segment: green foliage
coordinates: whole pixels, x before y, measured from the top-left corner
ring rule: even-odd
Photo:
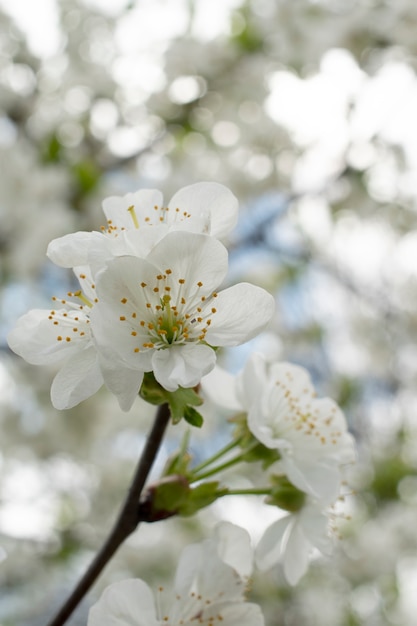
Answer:
[[[93,191],[97,186],[101,176],[101,172],[94,162],[91,160],[82,160],[73,165],[72,171],[78,190],[81,195],[86,195]]]
[[[417,471],[404,462],[399,456],[394,456],[376,464],[374,470],[374,478],[371,487],[373,493],[378,500],[383,501],[393,501],[398,500],[398,486],[401,480],[408,476],[417,476]]]

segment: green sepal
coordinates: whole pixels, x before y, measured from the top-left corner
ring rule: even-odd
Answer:
[[[190,436],[190,431],[187,429],[183,436],[179,450],[177,450],[169,456],[164,468],[163,476],[166,476],[176,474],[188,477],[190,473],[189,470],[189,465],[192,459],[191,455],[187,452]]]
[[[177,424],[185,415],[187,409],[191,406],[199,406],[204,402],[199,395],[195,392],[193,388],[184,388],[180,387],[175,391],[171,392],[163,388],[155,379],[153,372],[146,372],[144,376],[141,388],[139,394],[144,400],[154,405],[160,405],[166,403],[169,405],[173,424]],[[187,412],[189,419],[185,418],[192,425],[200,427],[202,423],[202,417],[198,418],[189,411]]]
[[[139,392],[140,397],[149,403],[155,405],[159,405],[163,404],[167,402],[167,392],[156,380],[154,376],[153,372],[145,372],[143,380],[142,385]]]
[[[203,402],[200,396],[195,392],[193,388],[185,388],[179,387],[175,392],[167,392],[167,401],[169,404],[171,412],[173,425],[174,424],[178,423],[185,414],[187,407],[192,406],[200,406]]]
[[[184,419],[191,425],[200,429],[203,424],[203,416],[195,409],[191,406],[187,405],[184,410]]]
[[[190,516],[194,514],[199,510],[211,504],[219,497],[226,495],[229,491],[225,488],[219,489],[219,482],[217,481],[203,483],[194,488],[189,492],[187,500],[184,504],[180,506],[178,513],[183,516]]]
[[[268,504],[279,507],[281,509],[291,512],[297,512],[303,507],[306,499],[306,494],[298,489],[284,476],[271,475],[270,479],[272,483],[271,494],[266,498],[265,502]]]
[[[189,495],[190,489],[188,481],[181,476],[169,476],[159,482],[154,491],[153,504],[153,509],[156,511],[161,511],[178,512],[182,505],[186,503]]]

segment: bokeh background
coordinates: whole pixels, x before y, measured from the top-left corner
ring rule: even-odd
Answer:
[[[0,0],[0,625],[5,626],[42,626],[62,601],[106,534],[130,477],[153,413],[141,400],[125,415],[105,389],[75,409],[61,412],[52,409],[48,395],[54,369],[30,367],[8,350],[5,333],[28,308],[49,308],[50,296],[65,294],[72,285],[72,274],[53,266],[44,256],[49,240],[72,231],[98,229],[104,220],[101,209],[102,198],[149,186],[162,189],[167,200],[180,187],[201,180],[219,181],[232,189],[241,202],[240,223],[230,238],[230,282],[247,279],[273,292],[278,310],[268,332],[249,345],[220,354],[223,365],[235,372],[253,349],[307,366],[321,394],[332,395],[342,406],[358,442],[358,463],[348,507],[352,519],[344,524],[333,558],[315,558],[307,575],[294,590],[286,584],[279,569],[255,580],[251,597],[262,604],[269,626],[415,626],[417,611],[417,225],[417,5],[415,0],[38,0]],[[227,498],[192,518],[141,527],[121,550],[69,624],[84,626],[89,605],[108,582],[139,575],[153,584],[171,579],[182,544],[201,538],[220,517],[245,525],[256,538],[276,513],[259,499]],[[207,408],[204,432],[192,434],[191,451],[198,461],[221,445],[228,427],[224,417]],[[155,471],[159,470],[185,431],[183,425],[170,430]]]

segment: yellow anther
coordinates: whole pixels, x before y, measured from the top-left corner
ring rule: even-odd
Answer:
[[[127,302],[127,297],[126,299],[125,297],[121,299],[121,303],[126,304]]]

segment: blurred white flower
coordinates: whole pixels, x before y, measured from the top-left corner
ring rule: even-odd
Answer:
[[[316,504],[309,503],[296,513],[288,515],[278,520],[268,527],[258,544],[256,550],[256,565],[263,570],[269,569],[278,562],[282,563],[285,576],[290,585],[296,585],[307,570],[310,555],[314,548],[325,554],[329,551],[331,543],[328,533],[328,518]]]
[[[210,236],[176,231],[167,234],[153,249],[145,259],[132,256],[118,257],[108,262],[107,267],[97,275],[97,293],[99,300],[91,312],[94,339],[98,350],[103,358],[102,365],[105,382],[111,391],[117,395],[121,407],[126,410],[130,408],[140,388],[144,372],[153,370],[156,379],[167,390],[174,391],[179,387],[193,387],[214,367],[216,356],[211,346],[235,346],[252,338],[269,322],[274,310],[274,298],[261,288],[245,283],[237,284],[218,293],[215,290],[225,277],[227,270],[227,250],[219,241]]]
[[[261,626],[265,623],[260,609],[257,605],[245,602],[245,587],[247,580],[247,575],[251,570],[251,552],[249,535],[243,529],[228,523],[222,523],[217,527],[214,538],[186,547],[181,556],[176,575],[173,592],[166,596],[164,590],[160,587],[157,600],[146,583],[139,579],[126,580],[110,585],[89,612],[88,626],[156,626],[164,624],[176,626],[194,623],[210,625],[220,622],[226,626]]]
[[[354,461],[354,440],[348,432],[343,413],[334,401],[328,398],[318,399],[307,372],[304,368],[286,362],[269,364],[259,355],[254,354],[250,359],[237,381],[238,397],[243,407],[248,413],[248,426],[254,436],[268,448],[277,449],[281,456],[280,465],[291,482],[299,489],[324,503],[330,504],[338,497],[341,483],[340,466]]]

